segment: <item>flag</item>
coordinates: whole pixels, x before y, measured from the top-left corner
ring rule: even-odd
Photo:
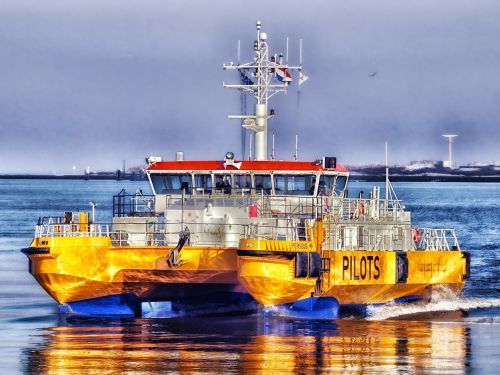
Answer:
[[[289,83],[293,80],[292,79],[289,70],[284,67],[279,66],[279,67],[276,68],[275,73],[276,79],[277,79],[282,82]]]
[[[245,74],[242,78],[242,84],[245,85],[253,85],[253,81],[247,76]]]
[[[241,82],[243,85],[253,85],[254,83],[244,72],[240,70],[240,74]]]
[[[305,75],[300,71],[299,74],[299,86],[309,79],[309,77]]]

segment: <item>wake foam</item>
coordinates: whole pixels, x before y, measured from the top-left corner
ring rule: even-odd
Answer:
[[[373,305],[367,307],[367,320],[384,320],[408,315],[412,315],[424,313],[439,312],[466,311],[488,308],[495,308],[500,307],[500,299],[496,298],[490,299],[476,298],[452,297],[439,295],[433,297],[430,302],[400,303],[389,303],[377,306]]]

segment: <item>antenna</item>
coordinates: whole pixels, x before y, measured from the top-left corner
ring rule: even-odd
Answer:
[[[241,40],[238,40],[237,45],[237,63],[240,64],[240,60],[241,46]]]
[[[289,58],[289,39],[290,38],[286,37],[286,59],[285,63],[288,64]]]
[[[302,66],[302,39],[299,39],[299,64],[301,68]]]
[[[244,93],[251,94],[255,99],[255,114],[249,114],[231,115],[227,118],[244,120],[242,126],[246,129],[251,130],[251,134],[255,133],[254,143],[256,160],[268,160],[268,120],[271,116],[268,110],[268,102],[271,97],[281,92],[286,93],[289,85],[292,81],[292,77],[290,73],[293,70],[299,71],[302,66],[289,66],[287,62],[283,63],[282,52],[278,60],[275,55],[271,55],[268,50],[268,36],[266,32],[261,31],[261,22],[257,21],[256,25],[257,31],[257,39],[253,42],[254,56],[253,61],[246,63],[235,63],[224,64],[223,68],[227,70],[235,70],[239,71],[241,80],[238,84],[227,84],[223,83],[223,87],[228,88],[234,88],[240,90]],[[274,83],[275,77],[279,82]]]
[[[296,162],[298,159],[298,134],[296,134],[295,137],[295,151],[294,158]]]
[[[389,199],[389,192],[390,186],[389,177],[388,158],[388,143],[386,140],[385,145],[385,172],[386,176],[385,187],[385,195],[386,203]]]
[[[453,168],[452,157],[452,148],[453,138],[458,137],[458,135],[454,134],[443,134],[442,136],[446,138],[448,138],[448,161],[447,161],[443,163],[445,165],[442,165],[449,168]]]
[[[247,112],[246,97],[244,92],[242,91],[240,95],[240,110],[242,114],[246,114]],[[247,130],[243,127],[241,130],[241,145],[242,151],[241,149],[243,159],[245,158],[245,154],[246,134]],[[238,40],[237,47],[237,64],[239,65],[240,64],[241,54],[241,40]],[[247,78],[240,69],[239,74],[240,72],[240,83],[245,84],[245,81]]]
[[[271,159],[274,160],[275,158],[275,136],[273,132],[272,137],[272,146]]]
[[[249,160],[252,160],[252,147],[253,135],[254,134],[250,133],[249,150]]]
[[[385,199],[386,203],[384,204],[388,205],[389,199],[392,200],[396,200],[398,199],[396,194],[393,188],[389,178],[388,156],[388,143],[386,140],[385,145]]]

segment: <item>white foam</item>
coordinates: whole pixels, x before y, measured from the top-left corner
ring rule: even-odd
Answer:
[[[159,302],[142,302],[141,307],[142,313],[142,317],[149,318],[169,318],[189,316],[218,315],[246,312],[252,312],[258,309],[258,305],[254,302],[250,302],[238,304],[230,304],[226,305],[216,304],[205,304],[198,306],[182,306],[178,309],[173,310],[173,305],[171,301],[163,301]]]
[[[478,309],[500,307],[500,299],[496,298],[491,299],[475,298],[453,297],[445,296],[447,297],[440,296],[437,298],[433,297],[430,302],[402,303],[389,303],[379,306],[370,306],[367,310],[367,320],[384,320],[401,316],[433,312],[447,312],[465,310],[465,311]]]

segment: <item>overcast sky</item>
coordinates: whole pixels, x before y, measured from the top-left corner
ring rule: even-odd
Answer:
[[[308,161],[324,155],[337,156],[341,163],[384,162],[384,141],[389,141],[390,159],[394,162],[447,158],[447,143],[440,135],[444,133],[459,134],[453,149],[459,163],[500,159],[500,1],[395,1],[308,1],[295,4],[289,1],[115,1],[105,0],[41,1],[3,0],[0,6],[0,173],[31,172],[70,173],[74,165],[79,172],[88,166],[93,170],[115,170],[126,160],[128,166],[141,165],[148,154],[174,158],[176,150],[183,150],[187,159],[222,159],[226,151],[233,150],[239,159],[242,153],[242,134],[239,122],[226,117],[239,112],[239,96],[236,91],[224,89],[221,82],[237,82],[236,73],[222,71],[222,62],[236,61],[237,40],[241,39],[243,60],[251,60],[256,20],[261,20],[272,51],[284,51],[286,35],[290,37],[290,55],[292,62],[298,60],[298,38],[304,41],[304,72],[310,77],[299,96],[294,83],[287,95],[273,98],[270,105],[277,113],[270,126],[276,137],[277,158],[288,159],[293,157],[295,133],[299,133],[299,159]]]

